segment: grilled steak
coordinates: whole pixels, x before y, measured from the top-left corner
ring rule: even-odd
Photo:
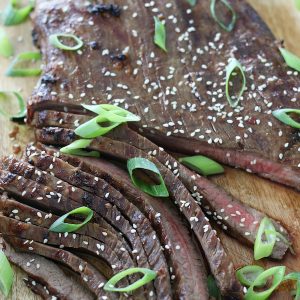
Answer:
[[[100,137],[92,141],[89,149],[95,149],[101,152],[122,160],[127,160],[134,157],[144,157],[149,159],[154,162],[159,169],[163,177],[170,194],[175,204],[179,207],[182,214],[190,224],[192,230],[202,247],[210,266],[212,272],[216,279],[221,290],[224,295],[236,294],[238,298],[242,288],[235,278],[233,265],[230,261],[220,241],[217,237],[216,233],[211,227],[198,204],[192,197],[189,192],[177,177],[167,167],[163,165],[155,158],[148,155],[142,151],[130,145],[104,137]],[[39,140],[47,144],[65,145],[73,142],[76,138],[74,131],[61,128],[50,127],[41,130],[37,130],[37,136]],[[229,273],[233,275],[228,276]]]
[[[202,299],[207,299],[207,291],[204,283],[206,280],[206,274],[201,257],[201,252],[196,246],[185,226],[184,222],[180,217],[174,205],[169,201],[165,201],[146,195],[134,187],[131,182],[127,173],[115,165],[106,160],[83,157],[77,157],[65,155],[59,152],[55,149],[39,145],[39,147],[50,155],[55,156],[59,155],[61,159],[87,172],[104,179],[110,184],[122,192],[122,194],[141,210],[151,223],[162,245],[166,245],[164,251],[166,258],[174,276],[174,286],[177,290],[178,298],[188,297],[188,299],[199,298],[200,294]]]
[[[115,1],[119,8],[117,14],[85,6],[83,2],[78,0],[67,3],[63,0],[48,1],[38,0],[34,21],[36,38],[44,57],[43,78],[55,78],[55,80],[41,80],[28,103],[29,123],[33,122],[35,111],[49,109],[85,113],[80,104],[110,103],[120,105],[141,116],[142,120],[138,127],[159,145],[181,152],[206,154],[220,161],[255,173],[298,189],[300,185],[300,151],[299,133],[294,129],[282,124],[271,115],[272,110],[283,107],[297,108],[298,79],[284,64],[278,50],[278,45],[269,30],[251,7],[243,1],[230,1],[238,17],[234,30],[229,33],[223,31],[210,15],[210,1],[199,1],[192,10],[186,1],[173,1],[170,5],[160,2],[143,3]],[[231,57],[237,58],[244,67],[248,87],[239,106],[234,110],[228,104],[225,95],[225,67]],[[50,44],[48,38],[50,34],[70,31],[84,40],[84,46],[79,53],[57,49]],[[168,53],[164,52],[153,43],[154,27],[153,17],[159,15],[166,23],[167,43]]]
[[[77,284],[71,277],[67,277],[61,269],[54,263],[48,260],[33,253],[29,254],[18,252],[8,243],[2,239],[0,245],[5,254],[11,262],[22,269],[29,276],[38,282],[42,282],[47,288],[51,294],[60,299],[72,300],[75,299],[81,300],[84,299],[94,299],[94,296],[83,286]]]

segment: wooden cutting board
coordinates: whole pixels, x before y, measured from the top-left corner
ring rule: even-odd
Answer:
[[[236,169],[226,168],[226,174],[212,179],[222,186],[240,200],[254,207],[267,213],[272,217],[281,221],[290,231],[294,239],[294,248],[297,256],[287,255],[283,262],[277,262],[263,261],[258,264],[268,267],[272,265],[278,265],[283,264],[287,266],[289,271],[300,271],[300,194],[290,189]],[[279,40],[285,39],[286,47],[300,56],[300,12],[296,11],[293,0],[249,0],[270,27]],[[28,142],[33,140],[33,136],[32,131],[25,126],[18,126],[19,132],[15,139],[9,137],[9,133],[17,126],[0,116],[0,155],[9,154],[13,152],[13,147],[23,146]],[[14,79],[5,77],[4,73],[10,61],[0,58],[0,90],[20,90],[24,98],[29,96],[38,78]],[[253,263],[253,254],[252,250],[220,232],[222,241],[232,259],[237,267]],[[28,22],[19,26],[15,26],[10,28],[6,28],[16,49],[16,53],[27,51],[34,50],[31,40],[31,24]],[[15,268],[15,279],[12,292],[9,299],[26,300],[41,299],[35,295],[24,285],[23,280],[26,276],[19,269]],[[290,299],[287,292],[283,290],[272,298],[274,299]],[[5,5],[7,1],[0,1],[0,11]]]

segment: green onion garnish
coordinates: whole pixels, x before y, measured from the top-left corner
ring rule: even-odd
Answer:
[[[228,24],[226,24],[217,16],[216,11],[216,4],[217,0],[211,0],[210,8],[211,14],[214,20],[225,30],[229,32],[232,31],[236,22],[237,17],[235,12],[233,8],[230,3],[226,0],[219,0],[225,7],[226,8],[230,11],[232,15],[231,22]]]
[[[51,36],[50,34],[49,40],[50,44],[51,44],[57,48],[64,50],[71,51],[75,51],[80,49],[83,45],[83,41],[79,38],[76,36],[72,34],[52,34]],[[72,46],[68,46],[64,44],[59,40],[62,38],[66,38],[74,40],[76,43],[76,45]]]
[[[3,252],[3,251],[0,250],[0,289],[6,298],[7,297],[11,289],[13,282],[14,274],[11,266],[7,258]]]
[[[218,163],[211,159],[204,156],[198,155],[197,156],[187,157],[180,158],[179,161],[180,162],[188,167],[193,170],[205,176],[224,173],[224,168]]]
[[[211,275],[210,274],[207,278],[207,282],[208,292],[210,297],[216,300],[221,300],[222,298],[221,293],[219,289],[213,276]]]
[[[264,217],[261,222],[258,230],[254,246],[254,256],[255,260],[258,260],[262,258],[270,256],[272,254],[275,243],[276,243],[277,233],[274,226],[272,222],[269,218],[265,217]]]
[[[197,0],[187,0],[187,1],[191,6],[195,6],[197,2]]]
[[[300,300],[300,273],[298,272],[294,272],[289,274],[284,277],[284,280],[292,280],[296,281],[296,287],[295,296],[294,300]]]
[[[8,76],[13,77],[22,77],[39,76],[42,71],[39,67],[39,69],[35,68],[25,68],[17,67],[17,65],[23,62],[30,61],[36,61],[41,60],[42,56],[39,52],[25,52],[20,54],[13,60],[13,61],[7,70],[5,74]]]
[[[130,159],[127,162],[127,168],[129,172],[132,181],[136,187],[137,187],[144,192],[151,195],[155,197],[168,197],[169,193],[160,172],[154,163],[146,159],[138,157]],[[137,169],[141,169],[152,172],[153,173],[158,176],[158,178],[160,183],[158,184],[151,184],[147,183],[137,176],[136,175],[135,176],[133,171]]]
[[[299,72],[300,72],[300,58],[286,49],[284,48],[279,48],[280,51],[287,65],[291,68]]]
[[[246,87],[246,79],[245,74],[243,70],[243,68],[239,61],[237,59],[233,58],[227,66],[226,69],[226,98],[232,108],[233,106],[233,108],[237,106],[244,91]],[[234,98],[230,96],[229,88],[230,90],[230,81],[236,69],[238,69],[240,73],[242,76],[242,86],[235,100]]]
[[[109,114],[106,114],[106,118],[110,121],[113,122],[117,122],[121,123],[126,122],[136,122],[141,120],[141,118],[130,112],[126,110],[114,105],[108,104],[90,105],[82,104],[82,106],[86,109],[95,113],[99,115],[110,112]]]
[[[67,154],[79,156],[92,157],[100,157],[100,153],[97,151],[90,151],[82,150],[88,147],[91,144],[92,140],[93,139],[79,139],[68,145],[60,149],[60,152]]]
[[[300,10],[300,0],[295,0],[295,4],[297,9]]]
[[[262,266],[254,265],[248,265],[250,266],[246,266],[236,271],[236,276],[238,280],[239,280],[241,284],[247,287],[251,286],[257,277],[264,272],[264,268],[260,267]],[[257,282],[257,287],[262,287],[266,284],[266,280],[265,279],[260,282]]]
[[[13,55],[14,51],[13,47],[4,29],[0,29],[0,55],[7,58],[7,57],[11,57]]]
[[[5,111],[4,109],[0,108],[0,114],[13,120],[17,120],[25,118],[27,110],[26,109],[26,104],[23,98],[19,93],[14,91],[10,92],[0,91],[0,99],[6,100],[9,96],[10,94],[14,96],[17,100],[19,108],[19,112],[16,114],[11,114]]]
[[[156,17],[154,17],[155,26],[154,43],[166,52],[167,52],[166,45],[166,32],[165,25]]]
[[[275,117],[283,123],[290,126],[294,128],[300,129],[300,123],[292,119],[289,115],[290,113],[294,113],[295,114],[300,115],[300,109],[292,109],[287,108],[283,109],[279,109],[272,112],[273,116]]]
[[[33,10],[35,6],[35,2],[34,0],[30,0],[28,5],[24,7],[19,7],[20,5],[21,0],[10,0],[10,1],[4,10],[1,16],[4,26],[9,26],[16,25],[25,22],[29,16],[31,11]]]
[[[120,292],[129,293],[147,284],[156,278],[157,274],[155,271],[145,268],[129,268],[129,269],[122,271],[115,275],[105,284],[103,288],[105,291],[114,292]],[[133,283],[128,286],[120,288],[115,287],[116,284],[121,280],[127,276],[129,276],[137,273],[141,273],[145,275],[140,279]]]
[[[89,208],[84,206],[73,210],[66,214],[62,216],[53,223],[49,229],[49,231],[60,233],[71,232],[77,231],[85,225],[91,220],[93,216],[93,211]],[[79,224],[75,224],[67,223],[64,222],[67,217],[71,215],[75,215],[76,214],[82,215],[86,216],[86,218],[83,222]]]
[[[260,274],[259,274],[250,287],[249,287],[244,299],[247,300],[264,300],[268,299],[275,289],[279,286],[282,281],[284,277],[286,267],[282,266],[277,266],[279,267],[274,267],[267,270]],[[271,278],[272,277],[273,277],[271,286],[267,289],[263,291],[258,292],[254,291],[254,288],[259,286],[262,282],[266,281]]]
[[[133,114],[128,111],[113,105],[105,104],[98,105],[81,105],[86,109],[99,115],[76,128],[75,133],[81,137],[90,139],[91,138],[95,138],[103,135],[109,132],[121,124],[126,122],[133,121],[139,121],[141,118]]]

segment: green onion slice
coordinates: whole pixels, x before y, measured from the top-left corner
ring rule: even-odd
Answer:
[[[83,41],[79,38],[76,36],[72,34],[52,34],[51,36],[50,34],[49,40],[50,44],[51,44],[55,47],[64,50],[71,51],[75,51],[80,49],[83,45]],[[59,40],[62,38],[66,38],[74,40],[75,43],[76,41],[76,45],[72,46],[68,46],[64,44]]]
[[[14,274],[11,266],[7,258],[3,252],[3,251],[0,250],[0,289],[1,291],[4,295],[6,298],[9,294],[13,283]]]
[[[26,112],[27,112],[26,108],[26,104],[23,98],[18,92],[12,91],[13,92],[0,91],[0,99],[2,99],[6,100],[9,96],[10,95],[14,95],[17,100],[19,108],[19,112],[16,114],[10,114],[0,107],[0,114],[13,120],[14,120],[24,119],[26,116]]]
[[[90,120],[76,128],[75,133],[79,136],[85,138],[91,139],[92,138],[96,138],[104,135],[112,130],[116,127],[120,125],[122,123],[116,122],[112,122],[106,117],[106,113],[102,115],[98,116]],[[101,123],[105,124],[102,127]]]
[[[229,24],[225,24],[217,15],[216,10],[216,6],[217,0],[211,0],[210,7],[211,14],[214,20],[225,30],[229,32],[232,31],[235,25],[237,17],[235,12],[233,8],[230,3],[226,0],[219,0],[223,5],[223,6],[231,12],[231,21]]]
[[[93,112],[99,115],[106,113],[106,117],[109,121],[113,122],[117,122],[121,123],[126,122],[136,122],[141,120],[141,118],[130,112],[126,110],[114,105],[108,104],[90,105],[82,104],[82,105],[85,109]]]
[[[264,272],[264,268],[260,267],[262,266],[254,265],[248,265],[250,266],[246,266],[236,271],[236,275],[241,284],[247,287],[251,286],[257,277]],[[257,284],[256,287],[261,287],[265,285],[266,284],[266,280],[265,279],[260,282],[255,283]]]
[[[219,289],[213,276],[211,275],[210,274],[207,278],[207,284],[209,295],[212,298],[216,300],[220,300],[222,299],[220,290]]]
[[[300,123],[292,119],[289,115],[291,113],[296,114],[300,116],[300,109],[292,109],[286,108],[284,109],[279,109],[272,112],[273,116],[275,117],[283,123],[290,126],[294,128],[300,129]]]
[[[25,68],[17,67],[20,63],[28,61],[36,61],[41,60],[42,56],[39,52],[26,52],[19,54],[13,61],[9,67],[6,72],[6,75],[12,77],[22,77],[39,76],[42,71],[39,67],[39,69],[35,68]]]
[[[279,266],[277,267],[273,267],[265,271],[259,275],[257,277],[254,281],[250,287],[249,287],[244,299],[247,300],[266,300],[280,284],[284,278],[285,270],[286,268],[283,266]],[[258,286],[263,282],[266,281],[271,278],[272,277],[273,277],[271,286],[265,290],[263,291],[258,292],[254,291],[254,288]]]
[[[135,157],[136,158],[129,159],[127,162],[127,168],[129,172],[132,181],[136,187],[137,187],[144,192],[155,197],[168,197],[169,193],[162,177],[159,170],[158,169],[155,164],[145,158]],[[137,176],[135,176],[133,171],[137,169],[141,169],[149,171],[154,173],[158,176],[160,183],[161,184],[150,184],[145,182]]]
[[[297,9],[300,10],[300,0],[295,0],[295,4]]]
[[[233,106],[233,108],[237,106],[240,100],[240,99],[244,92],[246,87],[246,79],[244,71],[242,66],[238,60],[234,58],[233,58],[227,66],[226,69],[226,98],[232,108]],[[240,90],[234,100],[232,96],[230,96],[230,90],[229,92],[230,86],[230,82],[234,73],[235,73],[236,69],[238,69],[242,77],[242,85]]]
[[[179,159],[179,163],[180,162],[188,167],[193,170],[203,175],[207,176],[211,175],[224,173],[224,168],[218,163],[211,159],[204,156],[198,155],[197,156],[185,157]]]
[[[77,231],[89,222],[93,217],[93,212],[90,208],[83,206],[78,208],[77,208],[62,216],[53,223],[49,229],[49,231],[60,233],[71,232]],[[82,215],[86,216],[86,218],[82,223],[78,224],[64,223],[65,219],[71,215],[75,215],[76,214]]]
[[[277,233],[274,226],[272,222],[269,218],[265,217],[264,217],[261,222],[258,230],[254,246],[254,256],[255,260],[258,260],[262,258],[267,257],[271,255],[276,242],[277,234]]]
[[[156,278],[157,274],[155,271],[145,268],[129,268],[129,269],[122,271],[115,275],[105,284],[103,288],[105,291],[114,292],[120,292],[129,293],[147,284],[152,281]],[[145,275],[140,279],[133,283],[125,287],[119,288],[115,287],[116,284],[121,280],[127,276],[129,276],[137,273],[141,273]]]
[[[91,144],[92,140],[93,139],[79,139],[68,145],[60,149],[60,152],[67,154],[79,156],[92,157],[100,157],[100,153],[97,151],[90,151],[82,150],[88,147]]]
[[[299,72],[300,72],[300,58],[286,49],[284,48],[279,48],[280,51],[287,65],[291,68]]]
[[[10,26],[15,25],[22,23],[27,20],[31,12],[34,8],[35,6],[35,2],[34,0],[30,0],[28,5],[24,7],[20,7],[20,4],[21,0],[10,0],[10,1],[4,10],[1,17],[2,17],[3,24],[6,26]]]
[[[300,273],[298,272],[294,272],[289,274],[284,277],[284,280],[292,280],[296,281],[296,287],[295,296],[294,300],[300,300]]]
[[[191,6],[195,6],[197,2],[197,0],[187,0],[187,1]]]
[[[154,43],[166,52],[167,52],[166,45],[166,32],[165,25],[156,17],[154,17],[155,26]]]
[[[0,55],[7,58],[12,56],[14,52],[13,46],[12,45],[4,29],[0,29]]]

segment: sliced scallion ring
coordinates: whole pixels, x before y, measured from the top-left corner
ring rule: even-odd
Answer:
[[[259,275],[257,277],[252,284],[248,289],[244,299],[247,300],[265,300],[269,298],[269,297],[280,284],[284,278],[285,270],[286,268],[283,266],[277,266],[279,267],[274,267],[269,269],[265,271]],[[259,286],[262,282],[266,281],[273,277],[271,286],[265,290],[263,291],[258,292],[254,291],[254,288]]]
[[[275,228],[272,222],[269,218],[265,217],[264,217],[261,222],[256,236],[254,247],[254,259],[257,260],[262,259],[260,258],[268,257],[272,254],[274,246],[275,246],[276,240],[277,237]]]
[[[3,251],[0,250],[0,289],[4,296],[6,297],[9,295],[13,282],[14,274],[11,266],[7,258],[3,252]]]
[[[109,121],[110,120],[106,118],[106,114],[102,114],[88,121],[76,128],[75,132],[78,136],[89,139],[94,138],[98,138],[96,137],[102,136],[109,132],[121,124],[121,123],[117,122],[113,122]],[[102,122],[104,125],[103,127],[101,124]]]
[[[296,288],[294,300],[300,300],[300,273],[298,272],[294,272],[289,274],[284,277],[284,281],[287,280],[291,280],[296,281]]]
[[[213,276],[211,275],[210,274],[207,278],[207,282],[208,292],[210,297],[216,300],[220,300],[222,299],[220,290],[219,289]]]
[[[237,17],[235,12],[233,8],[230,3],[226,0],[211,0],[210,7],[211,14],[214,20],[225,30],[229,32],[232,31],[235,25]],[[216,10],[216,5],[217,1],[220,1],[226,9],[230,11],[232,15],[231,20],[229,24],[225,24],[217,15]]]
[[[185,165],[191,169],[205,176],[213,175],[218,174],[224,173],[224,168],[218,163],[211,159],[204,156],[198,155],[195,156],[179,158],[179,162]]]
[[[13,95],[16,99],[18,103],[19,108],[19,112],[15,114],[11,114],[5,111],[4,109],[0,108],[0,114],[13,120],[17,120],[24,119],[26,116],[26,112],[27,112],[26,108],[26,104],[23,98],[18,92],[14,91],[10,92],[6,91],[0,91],[0,99],[6,100],[8,98],[10,94]]]
[[[82,105],[85,109],[93,112],[99,115],[106,113],[106,117],[109,121],[113,122],[117,122],[121,123],[126,122],[136,122],[141,120],[141,118],[130,112],[117,106],[108,104],[90,105],[82,104]]]
[[[49,231],[54,232],[60,233],[71,232],[77,231],[89,222],[93,217],[93,211],[89,208],[84,206],[73,210],[66,214],[62,216],[53,223],[49,229]],[[82,215],[86,216],[85,220],[81,223],[77,224],[65,223],[65,219],[69,217],[71,215]]]
[[[17,25],[26,21],[34,7],[35,7],[35,1],[31,0],[29,2],[29,4],[24,7],[19,7],[20,5],[21,0],[10,0],[10,1],[4,10],[1,16],[3,24],[7,26]]]
[[[36,61],[41,60],[42,56],[39,52],[25,52],[20,54],[13,60],[13,61],[7,70],[5,74],[8,76],[13,77],[22,77],[39,76],[42,71],[39,67],[39,69],[35,68],[24,68],[18,67],[19,64],[23,62],[30,61]]]
[[[134,157],[136,158],[129,159],[127,162],[127,168],[129,172],[132,181],[134,185],[144,192],[155,197],[168,197],[169,193],[160,172],[154,163],[144,158],[138,157]],[[137,170],[135,169],[140,169],[152,172],[157,175],[160,183],[158,184],[151,184],[147,183],[143,180],[134,174],[134,170]]]
[[[166,52],[167,52],[166,45],[166,32],[165,25],[156,17],[154,17],[155,27],[154,39],[154,43]]]
[[[105,284],[103,288],[105,291],[114,292],[118,292],[129,293],[147,284],[152,281],[156,278],[157,274],[155,271],[145,268],[129,268],[129,269],[122,271],[115,275]],[[128,286],[120,288],[115,287],[116,284],[124,278],[131,275],[137,273],[141,273],[145,275],[140,279],[133,283]]]
[[[233,58],[227,66],[226,69],[226,98],[232,108],[233,106],[233,108],[237,106],[240,100],[240,99],[244,92],[246,87],[246,79],[244,71],[242,66],[238,60],[234,58]],[[230,90],[229,92],[230,86],[230,81],[232,77],[234,72],[237,68],[238,69],[242,77],[242,85],[240,90],[234,100],[230,94]]]
[[[14,52],[13,46],[12,45],[5,31],[3,31],[5,30],[0,28],[0,55],[7,58],[12,56]]]
[[[250,266],[246,266],[236,271],[236,276],[238,280],[239,280],[241,284],[247,287],[251,286],[257,277],[264,272],[264,268],[260,266],[256,265],[248,265]],[[257,287],[261,287],[265,285],[266,284],[266,280],[265,279],[260,282],[257,282]]]
[[[91,144],[92,140],[93,139],[79,139],[68,145],[60,149],[60,152],[67,154],[79,156],[92,157],[100,157],[100,153],[97,151],[90,151],[82,150],[88,147]]]
[[[285,108],[283,109],[279,109],[272,112],[273,116],[277,118],[281,122],[294,128],[300,129],[300,122],[298,122],[292,119],[289,114],[291,113],[296,114],[300,116],[300,109],[295,109]]]
[[[75,51],[80,49],[83,45],[83,41],[79,38],[76,36],[72,34],[66,34],[60,33],[62,34],[54,34],[50,35],[49,40],[50,44],[51,44],[57,48],[64,50],[71,51]],[[63,44],[60,40],[61,38],[65,38],[72,39],[75,43],[76,41],[76,45],[72,46],[70,46]]]
[[[300,58],[286,49],[284,48],[279,48],[280,51],[287,65],[291,68],[299,72],[300,72]]]

